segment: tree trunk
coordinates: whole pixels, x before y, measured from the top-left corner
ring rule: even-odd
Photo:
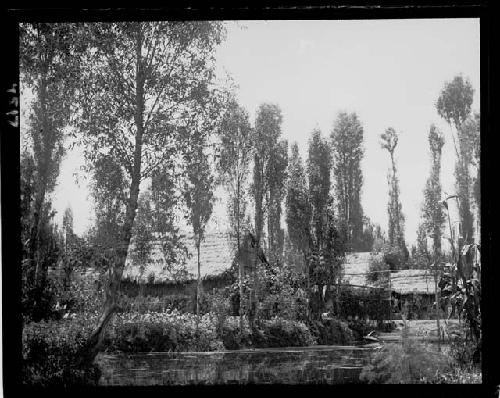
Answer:
[[[132,233],[132,229],[138,204],[139,188],[141,177],[142,148],[144,129],[143,119],[144,101],[144,80],[141,57],[142,39],[141,26],[139,22],[138,26],[136,48],[137,65],[136,68],[136,110],[134,119],[137,130],[135,139],[134,158],[133,170],[130,189],[130,196],[127,205],[125,222],[123,228],[121,244],[116,250],[117,256],[117,260],[110,270],[109,274],[109,279],[106,291],[106,298],[103,310],[96,327],[92,333],[89,339],[79,353],[80,359],[80,364],[88,364],[92,362],[99,351],[100,351],[105,331],[111,320],[114,313],[119,307],[117,302],[120,285],[131,239]]]
[[[201,286],[200,265],[200,246],[201,240],[199,235],[197,238],[196,248],[197,250],[197,271],[198,269],[197,278],[196,301],[196,314],[199,315],[199,306]]]
[[[237,179],[237,193],[236,197],[237,201],[237,251],[238,255],[237,256],[239,276],[238,280],[239,294],[239,307],[240,333],[243,333],[243,310],[242,306],[243,300],[243,265],[241,259],[240,231],[240,178],[238,174]]]
[[[34,284],[37,286],[40,278],[40,262],[37,256],[38,251],[39,233],[43,216],[43,208],[47,187],[47,175],[49,172],[49,165],[51,160],[51,156],[54,145],[49,145],[49,143],[56,143],[46,135],[50,134],[48,118],[48,113],[46,108],[47,100],[47,83],[44,77],[40,81],[39,98],[41,109],[40,115],[42,119],[41,122],[42,138],[45,146],[42,155],[42,159],[38,159],[38,180],[35,199],[34,210],[34,219],[30,238],[29,257],[31,265],[35,265]],[[42,74],[47,72],[48,68],[47,63]]]
[[[440,305],[439,301],[438,284],[437,280],[438,278],[437,261],[435,264],[435,273],[434,277],[435,285],[435,290],[436,310],[436,320],[438,339],[438,348],[439,352],[441,349],[441,345],[440,347],[441,341],[441,335],[440,322],[439,309]]]

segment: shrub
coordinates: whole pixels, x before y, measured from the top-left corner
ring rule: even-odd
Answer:
[[[318,344],[324,345],[351,344],[354,340],[354,336],[353,332],[346,323],[336,319],[325,319],[327,320],[313,321],[310,326],[311,333],[315,336]]]
[[[174,311],[141,314],[137,313],[130,313],[118,314],[113,321],[112,325],[105,339],[105,345],[108,351],[136,352],[167,351],[215,351],[223,349],[223,344],[217,337],[215,319],[209,314],[200,316]]]
[[[381,384],[382,383],[397,384],[406,383],[422,383],[433,378],[438,374],[451,371],[450,364],[446,355],[434,351],[428,346],[417,341],[411,340],[403,337],[403,344],[386,344],[381,350],[377,352],[369,365],[363,368],[359,379],[364,382]]]
[[[360,340],[365,336],[371,331],[373,330],[373,326],[369,325],[366,321],[362,320],[349,320],[348,322],[348,326],[351,331],[352,331],[354,339],[356,340]]]
[[[95,385],[100,377],[100,371],[96,365],[90,365],[86,367],[77,366],[77,352],[87,340],[94,326],[94,319],[86,316],[66,320],[35,323],[30,323],[24,326],[22,336],[22,346],[23,364],[22,376],[23,384],[34,386],[59,386],[84,385],[88,384]]]
[[[243,333],[241,333],[240,326],[240,322],[239,317],[235,316],[228,316],[219,331],[219,336],[223,343],[225,348],[232,350],[248,347],[252,345],[251,333],[248,321],[245,317],[244,319],[243,326]]]
[[[454,338],[453,338],[450,344],[450,354],[459,366],[467,366],[476,365],[480,363],[481,357],[481,341],[478,342],[472,339],[467,339],[462,335],[460,335]]]
[[[252,336],[252,343],[257,347],[276,347],[299,346],[307,346],[316,344],[316,341],[308,328],[303,322],[286,320],[278,317],[275,317],[270,320],[263,321],[261,325],[261,335],[259,332]]]

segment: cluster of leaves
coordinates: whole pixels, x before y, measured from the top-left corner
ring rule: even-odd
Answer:
[[[51,386],[63,387],[85,384],[96,384],[100,376],[100,372],[97,366],[82,366],[78,364],[78,351],[86,342],[96,322],[96,317],[85,314],[58,321],[44,321],[37,323],[29,323],[24,326],[22,336],[23,371],[22,375],[23,383],[29,385],[46,387]]]

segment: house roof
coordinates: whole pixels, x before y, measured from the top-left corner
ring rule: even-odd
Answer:
[[[433,275],[429,271],[425,270],[402,270],[395,272],[391,272],[391,289],[396,292],[402,294],[416,293],[423,294],[434,294],[435,292]],[[369,266],[372,256],[383,256],[380,254],[374,255],[369,252],[355,252],[346,255],[346,261],[344,269],[344,282],[353,285],[371,287],[376,287],[377,285],[367,281],[366,276],[369,270]]]
[[[419,294],[435,294],[434,276],[429,270],[411,270],[403,270],[391,273],[391,289],[396,292],[402,294],[418,293]]]
[[[196,279],[197,275],[197,254],[192,233],[183,237],[183,243],[186,245],[189,255],[182,263],[169,268],[165,264],[160,242],[154,242],[149,261],[145,264],[134,264],[130,257],[127,258],[123,275],[124,279],[139,281],[144,281],[148,279],[149,275],[154,275],[155,282],[160,282]],[[201,242],[200,249],[200,271],[201,277],[215,276],[225,271],[230,267],[233,260],[234,250],[228,233],[219,231],[212,231],[205,234],[205,239]],[[181,269],[187,270],[187,275],[179,279],[177,272]],[[141,265],[143,265],[143,269],[141,273]]]
[[[369,265],[372,254],[369,252],[355,252],[353,253],[348,253],[346,256],[346,261],[344,267],[344,274],[343,281],[348,284],[362,286],[374,286],[366,281],[366,274],[369,270]]]

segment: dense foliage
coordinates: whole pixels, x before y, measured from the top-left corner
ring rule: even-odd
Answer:
[[[37,323],[29,323],[24,326],[22,338],[23,356],[23,370],[22,379],[24,384],[35,386],[52,387],[67,387],[77,385],[97,384],[101,372],[96,365],[79,365],[78,352],[87,340],[95,324],[96,318],[87,315],[69,318],[58,321],[44,321]]]

